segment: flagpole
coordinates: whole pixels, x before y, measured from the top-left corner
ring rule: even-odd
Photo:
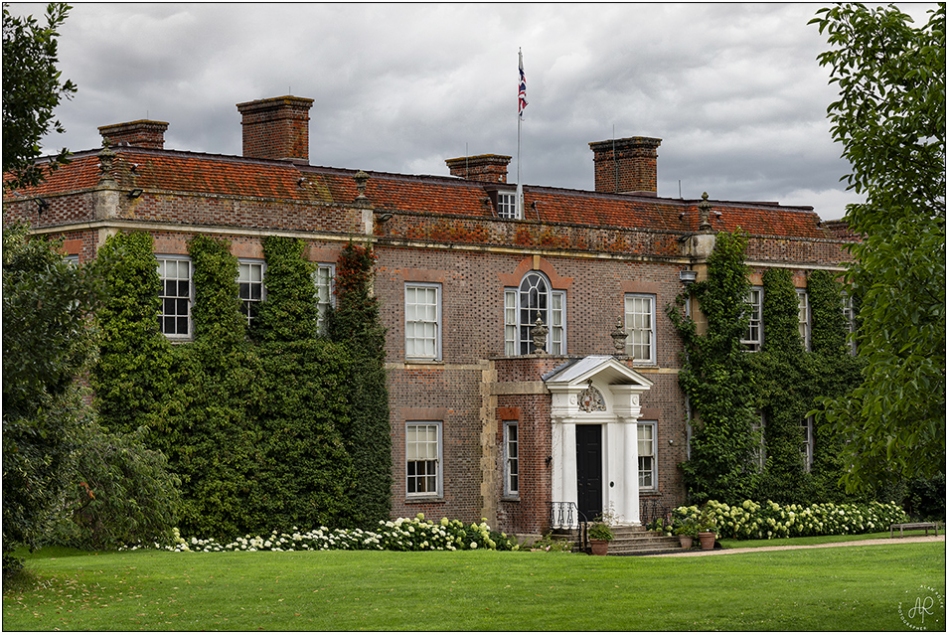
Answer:
[[[523,190],[520,171],[521,129],[523,117],[523,111],[527,104],[526,97],[526,82],[523,67],[522,51],[519,46],[518,56],[519,78],[518,105],[518,125],[517,148],[517,162],[516,173],[517,183],[515,207],[516,218],[520,219],[524,219]]]
[[[516,216],[519,220],[524,218],[523,209],[523,192],[520,171],[521,130],[522,118],[519,113],[518,118],[517,145],[517,161],[516,176],[517,180],[516,201]]]

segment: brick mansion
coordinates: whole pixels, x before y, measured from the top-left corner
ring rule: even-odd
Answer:
[[[243,306],[267,300],[263,237],[274,235],[303,239],[316,270],[313,301],[332,305],[335,262],[348,242],[371,243],[377,256],[374,286],[385,328],[392,451],[392,516],[445,516],[470,522],[484,517],[493,528],[520,534],[538,534],[563,521],[565,508],[589,520],[609,509],[622,523],[637,524],[655,510],[682,504],[686,494],[680,465],[689,453],[689,404],[678,382],[682,344],[665,310],[689,284],[704,277],[717,232],[741,229],[749,235],[745,259],[751,271],[749,351],[761,346],[768,326],[761,321],[761,275],[769,268],[791,269],[799,293],[801,337],[808,333],[807,282],[812,271],[843,272],[852,237],[841,222],[823,222],[810,206],[657,197],[658,138],[636,137],[591,143],[593,191],[523,184],[523,205],[507,175],[511,157],[491,154],[447,159],[445,176],[417,176],[312,165],[309,153],[309,99],[285,96],[237,104],[243,131],[242,157],[165,149],[166,122],[142,120],[99,127],[105,147],[79,152],[38,186],[4,194],[5,220],[28,220],[34,233],[61,238],[67,257],[80,263],[92,261],[108,236],[125,230],[150,232],[163,285],[161,329],[169,339],[186,343],[192,337],[193,267],[188,256],[187,241],[200,234],[227,239],[238,261]],[[699,306],[688,308],[701,329]]]

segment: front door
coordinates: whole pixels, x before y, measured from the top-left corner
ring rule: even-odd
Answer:
[[[577,425],[576,430],[577,460],[577,502],[579,510],[586,518],[590,522],[602,514],[602,502],[603,498],[602,481],[602,425]]]

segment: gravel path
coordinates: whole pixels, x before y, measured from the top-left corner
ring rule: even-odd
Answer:
[[[897,544],[927,542],[945,542],[945,535],[939,536],[920,536],[886,539],[877,539],[815,544],[811,545],[795,545],[749,548],[736,548],[707,550],[693,549],[679,553],[672,553],[644,557],[679,557],[712,556],[741,553],[823,548],[862,546],[884,544]]]

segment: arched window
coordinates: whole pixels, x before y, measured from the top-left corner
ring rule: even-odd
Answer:
[[[527,355],[535,352],[531,335],[531,327],[535,325],[537,318],[548,328],[546,351],[554,355],[562,355],[566,353],[565,331],[565,292],[551,289],[548,279],[541,272],[531,271],[524,276],[518,289],[505,289],[505,356]]]

